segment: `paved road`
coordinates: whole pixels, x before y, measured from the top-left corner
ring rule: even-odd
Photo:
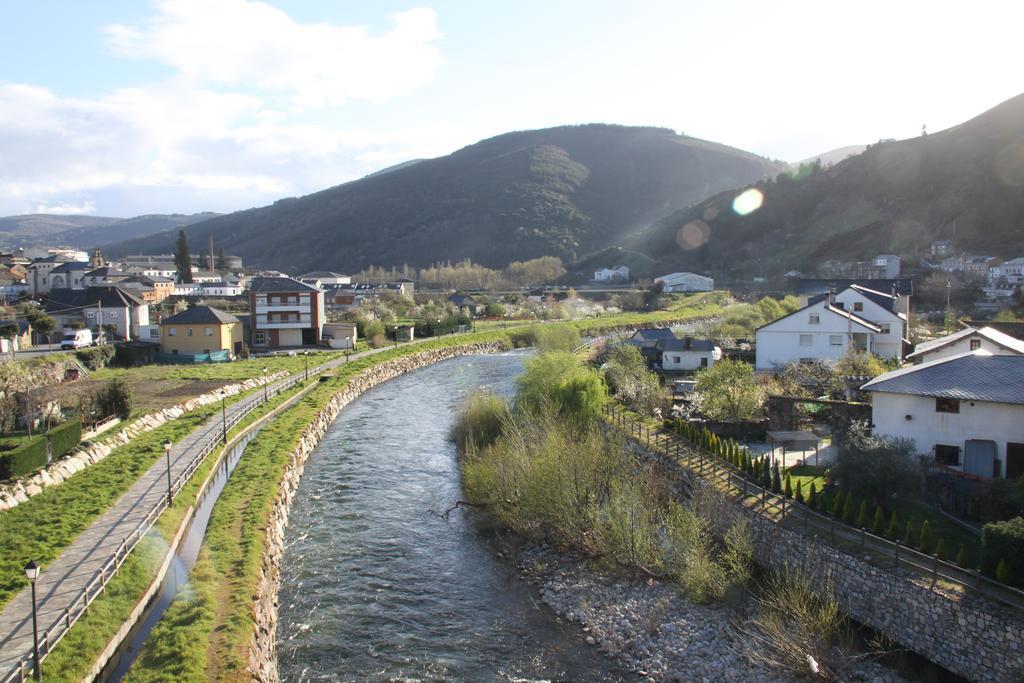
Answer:
[[[167,494],[167,471],[165,458],[161,457],[126,493],[41,572],[37,582],[37,592],[40,638],[43,630],[48,631],[52,640],[64,630],[64,614],[80,597],[82,589],[93,580],[123,542],[144,519],[145,514]],[[4,680],[12,667],[32,650],[31,592],[27,586],[0,613],[0,680]],[[176,479],[207,441],[221,434],[221,415],[217,414],[171,448],[171,476]],[[242,411],[246,406],[263,400],[263,392],[258,391],[227,408],[229,416]],[[324,370],[344,364],[346,358],[340,358],[322,365]],[[385,350],[381,348],[351,355],[352,359]],[[269,386],[271,390],[287,381],[287,377]]]

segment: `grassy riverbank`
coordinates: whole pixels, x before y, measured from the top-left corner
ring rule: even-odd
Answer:
[[[43,664],[46,680],[70,681],[79,680],[86,675],[99,655],[128,617],[145,591],[152,582],[169,544],[180,527],[187,509],[194,504],[200,487],[214,467],[219,458],[211,454],[175,498],[174,506],[162,514],[151,531],[124,563],[120,571],[110,582],[103,596],[95,601],[88,614],[79,621]],[[229,431],[229,435],[237,434],[248,426],[293,397],[302,387],[297,387],[270,400],[256,409]]]
[[[127,444],[113,450],[107,457],[79,472],[59,485],[49,487],[30,499],[0,514],[0,609],[27,584],[23,568],[29,557],[44,567],[61,552],[98,517],[117,501],[163,453],[163,440],[178,441],[199,427],[220,409],[220,404],[209,404],[166,423],[153,431],[142,433]],[[226,403],[230,405],[261,389],[228,397]]]

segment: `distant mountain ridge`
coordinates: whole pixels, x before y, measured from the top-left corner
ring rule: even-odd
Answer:
[[[243,257],[247,265],[302,271],[317,269],[355,271],[371,264],[425,266],[435,262],[468,258],[485,265],[502,266],[512,261],[553,254],[569,261],[604,247],[670,213],[727,188],[747,184],[784,170],[781,164],[728,146],[679,135],[669,129],[591,124],[502,134],[441,157],[400,164],[380,173],[299,198],[282,199],[269,206],[229,214],[185,228],[191,245],[205,244],[212,233],[216,246]],[[112,253],[169,251],[177,234],[173,231],[106,247]]]
[[[120,218],[78,215],[32,214],[16,216],[0,217],[0,245],[11,247],[45,243],[54,246],[67,246],[83,249],[89,249],[98,245],[142,237],[170,230],[174,230],[221,215],[213,212],[190,214],[153,214],[124,219]]]
[[[952,239],[957,250],[991,254],[1008,258],[1024,255],[1024,95],[1019,95],[962,124],[940,132],[900,141],[879,142],[861,153],[802,177],[785,176],[755,184],[764,197],[762,207],[744,216],[733,210],[733,202],[744,188],[727,191],[663,219],[622,245],[653,260],[638,259],[645,272],[697,269],[738,275],[777,274],[793,269],[809,272],[826,259],[861,260],[885,253],[896,254],[916,263],[935,239]]]

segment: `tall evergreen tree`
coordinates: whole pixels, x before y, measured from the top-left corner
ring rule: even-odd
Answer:
[[[174,257],[175,263],[178,273],[178,281],[181,283],[189,283],[193,282],[191,267],[192,267],[190,252],[186,235],[184,230],[180,230],[176,245]]]

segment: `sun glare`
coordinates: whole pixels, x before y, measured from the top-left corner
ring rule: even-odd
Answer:
[[[763,196],[762,192],[755,188],[751,188],[739,194],[734,200],[732,207],[737,214],[743,216],[747,215],[757,210],[762,206],[763,200]]]

